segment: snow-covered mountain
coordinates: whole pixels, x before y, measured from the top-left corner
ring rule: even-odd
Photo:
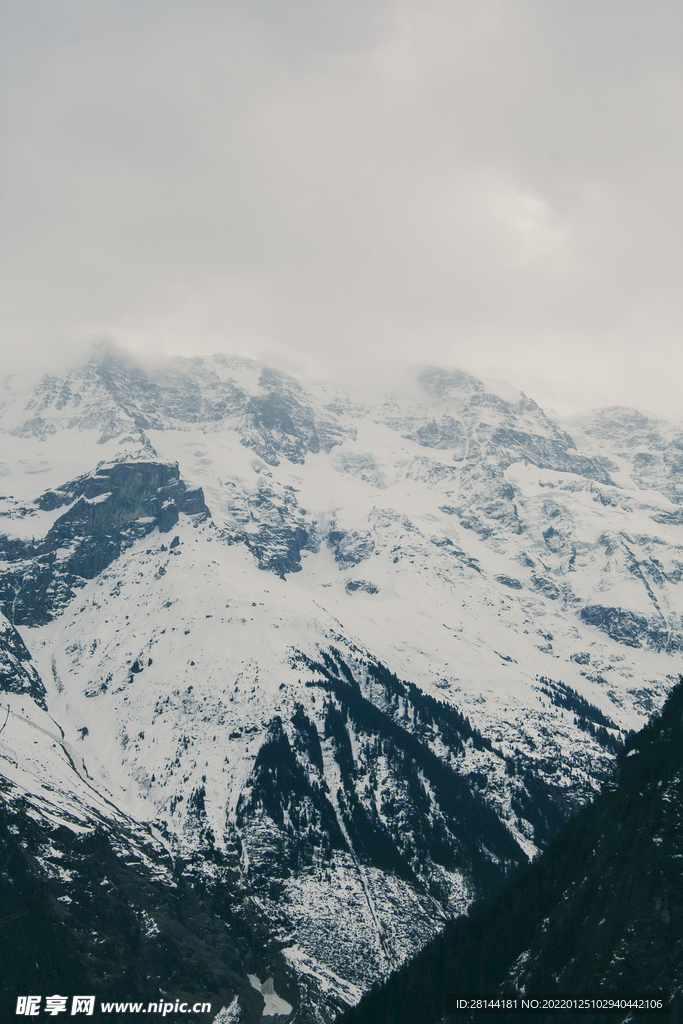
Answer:
[[[292,1021],[322,1021],[419,948],[451,917],[546,843],[603,779],[624,734],[661,705],[680,669],[683,640],[683,429],[625,409],[609,409],[561,425],[509,386],[434,367],[410,375],[378,398],[323,384],[307,384],[249,361],[219,356],[146,367],[102,349],[86,365],[28,383],[8,379],[1,394],[0,598],[6,622],[0,676],[13,704],[0,744],[20,728],[20,717],[48,715],[59,727],[76,775],[195,874],[211,914],[247,921],[241,965],[265,986],[265,1012],[290,1012]],[[38,806],[43,778],[28,786],[30,758],[55,741],[47,731],[3,749],[11,791]],[[246,1020],[253,1012],[232,985]]]

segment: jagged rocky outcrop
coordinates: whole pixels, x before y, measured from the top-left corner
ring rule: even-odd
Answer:
[[[31,656],[20,635],[0,611],[0,692],[19,694],[26,694],[38,705],[46,711],[46,691],[41,679],[32,661]]]
[[[308,453],[327,452],[355,433],[353,427],[343,422],[330,403],[323,411],[317,409],[308,390],[290,375],[267,367],[259,367],[250,360],[216,356],[212,360],[190,359],[144,368],[115,348],[100,345],[86,365],[68,373],[45,375],[11,429],[13,436],[44,439],[63,429],[98,430],[101,445],[113,438],[134,436],[149,446],[147,433],[171,427],[226,422],[239,433],[242,444],[275,468],[282,458],[300,465]]]
[[[638,487],[645,490],[651,488],[658,490],[673,503],[680,504],[683,500],[683,488],[680,481],[683,471],[683,431],[674,425],[646,416],[634,408],[612,407],[598,411],[590,417],[577,417],[575,422],[593,442],[604,447],[609,447],[618,456],[627,461],[631,477]]]
[[[385,421],[403,436],[426,448],[449,452],[454,464],[451,477],[458,490],[459,502],[456,509],[463,524],[486,538],[502,530],[521,533],[523,529],[515,502],[515,493],[504,473],[513,463],[522,462],[539,468],[574,474],[607,485],[613,484],[609,472],[610,460],[588,456],[578,451],[574,439],[522,393],[514,398],[504,398],[488,390],[483,383],[469,374],[432,367],[419,373],[419,381],[432,400],[432,409],[405,415],[391,409]],[[439,419],[433,415],[435,405]]]
[[[317,525],[314,518],[298,504],[295,489],[290,485],[279,486],[272,479],[272,475],[261,472],[259,476],[258,486],[247,493],[231,495],[230,516],[235,524],[221,530],[221,534],[229,544],[243,544],[252,552],[260,569],[274,573],[284,579],[288,573],[300,572],[302,552],[315,552],[320,548]]]
[[[76,589],[99,574],[135,541],[157,530],[165,535],[178,523],[179,514],[204,517],[210,515],[201,488],[189,489],[181,479],[178,466],[157,462],[132,461],[100,465],[96,471],[41,495],[35,500],[35,509],[46,512],[67,507],[65,512],[58,517],[42,539],[18,540],[0,535],[0,544],[6,567],[0,571],[0,602],[6,615],[17,625],[35,625],[47,622],[72,598]]]
[[[337,529],[333,523],[326,536],[327,544],[341,568],[346,568],[357,565],[372,555],[375,548],[375,543],[371,532],[367,530],[362,531],[344,530]]]
[[[588,605],[580,610],[581,620],[602,630],[619,643],[634,647],[644,647],[658,651],[673,652],[683,649],[683,620],[675,624],[674,628],[661,614],[649,616],[638,615],[626,609],[596,605]]]

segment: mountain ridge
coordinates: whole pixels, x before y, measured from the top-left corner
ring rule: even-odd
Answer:
[[[4,690],[41,698],[99,792],[127,814],[153,826],[175,856],[212,879],[217,856],[231,912],[247,901],[263,943],[259,970],[271,971],[297,1022],[322,1021],[424,945],[446,921],[544,846],[608,775],[625,736],[663,702],[673,683],[682,640],[683,552],[679,532],[678,428],[609,413],[581,426],[576,440],[525,396],[455,371],[428,368],[401,393],[373,402],[329,385],[310,385],[248,361],[224,357],[175,361],[151,370],[110,352],[73,371],[50,375],[22,394],[6,385],[0,415],[6,496],[0,499],[0,602],[7,621]],[[652,441],[654,463],[639,460],[644,436]]]

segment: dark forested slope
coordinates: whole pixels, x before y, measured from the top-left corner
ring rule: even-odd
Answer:
[[[448,995],[521,994],[608,995],[663,994],[669,1001],[683,985],[683,676],[661,711],[643,730],[630,736],[618,760],[614,778],[604,785],[600,795],[571,820],[536,861],[516,873],[493,898],[477,904],[468,915],[451,922],[443,933],[409,963],[337,1020],[339,1024],[430,1024],[443,1018]]]

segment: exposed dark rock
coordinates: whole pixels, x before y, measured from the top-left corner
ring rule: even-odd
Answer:
[[[256,393],[249,395],[230,375],[245,368],[259,368],[257,363],[216,355],[210,362],[199,359],[177,359],[149,373],[116,348],[101,345],[87,365],[69,378],[46,374],[37,388],[29,417],[14,431],[20,436],[44,437],[57,429],[51,419],[43,415],[52,410],[69,411],[68,427],[100,430],[102,443],[115,437],[134,436],[144,446],[149,446],[144,431],[161,430],[172,424],[227,421],[241,434],[242,443],[254,451],[270,465],[277,465],[282,457],[299,464],[309,452],[328,451],[346,438],[355,436],[354,431],[343,424],[333,409],[316,414],[309,394],[295,379],[278,371],[262,368]],[[83,402],[83,394],[96,397],[95,402]]]
[[[538,573],[532,573],[532,581],[534,588],[540,591],[548,597],[554,600],[560,599],[560,591],[557,585],[549,575],[542,575]]]
[[[100,466],[95,472],[42,495],[35,503],[44,511],[68,506],[42,540],[34,542],[0,542],[6,550],[9,565],[0,578],[0,601],[5,614],[17,624],[34,625],[45,623],[70,600],[77,588],[100,573],[136,540],[158,529],[167,533],[178,521],[179,514],[209,516],[201,488],[189,491],[180,478],[178,465],[155,462],[123,462]]]
[[[0,691],[18,694],[27,694],[42,708],[46,711],[46,691],[41,679],[32,662],[31,656],[18,632],[0,612]],[[0,715],[0,725],[4,716]]]
[[[669,425],[648,417],[635,409],[623,407],[613,407],[598,411],[584,427],[586,434],[609,443],[613,450],[632,462],[632,480],[643,489],[657,489],[676,505],[683,501],[683,490],[680,483],[683,466],[683,433],[672,431]],[[675,518],[677,513],[664,513]],[[659,516],[655,521],[663,521]]]
[[[432,544],[458,559],[464,565],[480,574],[482,570],[477,560],[455,545],[450,538],[440,538],[436,537],[431,539]]]
[[[363,580],[348,580],[345,585],[345,591],[349,594],[361,591],[370,594],[377,594],[379,589],[374,583]]]
[[[464,455],[466,447],[466,434],[463,424],[449,415],[444,415],[439,422],[434,419],[420,425],[410,434],[406,435],[424,447],[451,450],[455,459],[461,459]]]
[[[453,457],[460,467],[458,512],[462,525],[486,539],[502,530],[517,534],[521,532],[514,491],[503,475],[509,466],[517,462],[565,473],[570,473],[607,485],[612,484],[606,459],[585,456],[578,451],[572,438],[521,392],[518,399],[505,399],[487,390],[483,383],[467,373],[431,367],[420,374],[420,381],[432,400],[446,403],[439,421],[432,413],[388,416],[386,422],[403,436],[416,441],[424,447],[452,450]],[[555,537],[549,544],[554,551],[561,540]],[[530,426],[520,430],[520,421]]]
[[[319,547],[319,537],[316,521],[298,504],[296,492],[293,487],[286,485],[279,487],[271,486],[267,477],[260,484],[257,490],[240,495],[230,509],[235,519],[250,529],[224,530],[221,535],[230,543],[244,543],[253,553],[261,569],[273,572],[283,578],[289,573],[301,571],[301,551],[317,551]],[[258,522],[258,530],[254,531],[253,524]]]
[[[633,647],[649,648],[659,651],[674,651],[683,649],[683,638],[679,626],[677,630],[670,630],[660,616],[653,620],[624,609],[597,605],[589,605],[580,610],[580,618],[585,622],[602,630],[618,642]]]
[[[503,585],[512,589],[523,589],[523,586],[521,582],[515,578],[510,577],[505,575],[499,575],[495,577],[496,581]]]
[[[301,571],[301,551],[306,550],[318,550],[317,533],[303,525],[291,526],[284,523],[280,528],[264,525],[256,535],[245,534],[240,537],[255,556],[261,569],[272,571],[282,578],[288,573]]]
[[[496,429],[490,440],[490,447],[499,451],[502,469],[518,461],[526,461],[538,467],[573,473],[606,484],[612,484],[612,480],[601,464],[596,460],[578,453],[574,442],[569,435],[561,431],[553,424],[555,436],[549,437],[523,432],[509,427]]]
[[[265,393],[250,396],[246,401],[242,413],[242,444],[252,449],[269,465],[278,466],[281,456],[296,464],[303,463],[307,454],[322,451],[330,451],[333,446],[342,442],[349,435],[333,417],[317,419],[313,410],[310,398],[303,387],[291,376],[265,367],[260,374],[259,386]]]
[[[341,568],[356,565],[370,556],[375,548],[374,540],[370,531],[344,531],[338,529],[333,525],[326,537],[327,542]]]

